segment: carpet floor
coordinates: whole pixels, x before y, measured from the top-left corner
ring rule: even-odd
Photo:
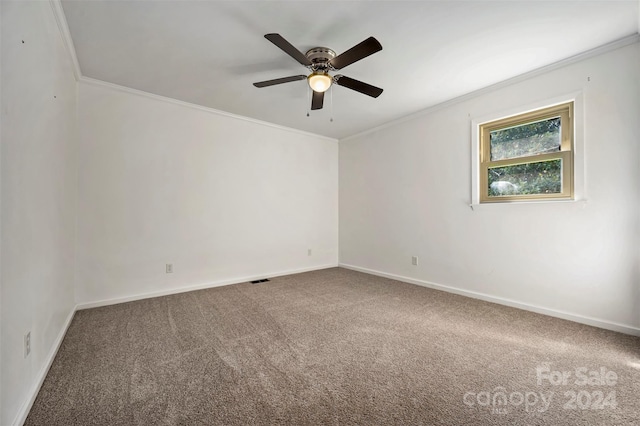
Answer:
[[[26,425],[398,425],[640,425],[640,339],[563,320],[339,268],[278,277],[262,284],[239,284],[114,305],[77,312],[26,421]]]

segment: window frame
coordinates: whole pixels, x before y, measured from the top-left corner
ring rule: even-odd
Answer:
[[[563,103],[478,124],[478,152],[479,162],[478,166],[479,178],[479,200],[480,204],[491,203],[566,200],[573,200],[575,195],[574,190],[574,156],[575,148],[574,125],[574,100]],[[488,170],[492,168],[542,162],[557,159],[562,159],[562,192],[549,194],[525,194],[519,195],[489,196],[488,179]],[[542,154],[536,154],[513,158],[491,161],[490,156],[490,132],[544,120],[557,117],[561,119],[561,140],[560,151]]]

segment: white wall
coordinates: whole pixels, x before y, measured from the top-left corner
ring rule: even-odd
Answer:
[[[2,52],[1,84],[2,88],[1,183],[1,253],[2,257],[1,284],[1,411],[0,424],[9,425],[24,413],[62,333],[74,306],[74,283],[77,169],[76,156],[76,83],[49,2],[1,2],[2,24],[1,44]],[[28,358],[23,358],[23,335],[31,330],[32,351]]]
[[[640,270],[639,266],[640,216],[640,43],[630,45],[431,112],[381,129],[340,142],[340,263],[405,278],[418,283],[450,286],[465,293],[476,292],[507,303],[517,302],[570,318],[632,332],[640,332]],[[585,180],[586,202],[563,203],[483,205],[473,211],[469,207],[471,192],[471,119],[556,97],[576,91],[583,92],[585,121]],[[411,255],[419,256],[419,266],[411,266]]]
[[[78,272],[77,300],[80,304],[166,292],[204,284],[236,281],[245,277],[268,276],[293,271],[337,265],[338,221],[338,148],[337,141],[252,122],[83,81],[79,86],[80,147],[79,151]],[[173,263],[174,273],[165,274],[165,263]]]

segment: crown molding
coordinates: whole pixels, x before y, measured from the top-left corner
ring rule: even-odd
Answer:
[[[64,11],[62,7],[61,0],[49,0],[63,43],[64,47],[68,54],[71,62],[74,76],[77,82],[100,86],[128,93],[178,105],[189,108],[227,117],[241,120],[265,126],[333,142],[337,143],[338,139],[333,138],[267,122],[195,104],[123,86],[83,76],[81,70],[77,57],[75,47],[70,32]]]
[[[639,42],[640,40],[640,34],[636,33],[631,35],[556,62],[528,72],[454,98],[419,111],[405,116],[341,139],[340,142],[345,142],[418,118],[425,116],[445,108],[482,95],[532,78],[569,65],[578,62]]]
[[[512,85],[566,66],[640,41],[640,5],[639,10],[638,32],[628,36],[548,65],[536,69],[451,99],[419,111],[343,138],[337,139],[259,120],[199,105],[122,86],[83,76],[80,67],[65,15],[62,7],[61,0],[49,0],[65,47],[69,55],[76,81],[102,86],[183,106],[211,113],[254,123],[335,142],[345,142],[424,116],[445,108],[482,95],[489,92]]]
[[[235,119],[298,134],[305,136],[328,141],[338,144],[338,139],[301,130],[247,117],[184,101],[178,100],[174,98],[158,95],[148,92],[83,76],[79,78],[79,83],[81,83],[106,88],[167,103],[201,111],[208,113]]]
[[[65,48],[71,61],[74,75],[76,81],[79,81],[82,75],[75,48],[70,33],[67,21],[62,7],[61,0],[50,0],[50,4]]]

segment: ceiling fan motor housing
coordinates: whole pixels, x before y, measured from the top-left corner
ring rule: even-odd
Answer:
[[[312,64],[311,69],[314,71],[327,71],[333,68],[329,64],[330,60],[336,57],[336,53],[331,49],[324,47],[316,47],[307,51],[305,55],[309,60]]]

